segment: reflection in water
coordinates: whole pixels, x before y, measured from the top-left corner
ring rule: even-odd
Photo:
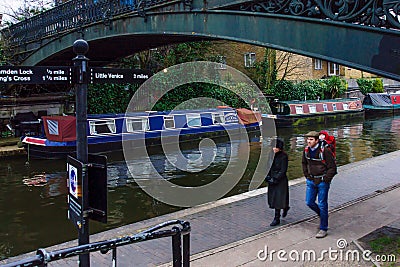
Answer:
[[[78,233],[67,218],[65,161],[32,160],[30,166],[25,166],[26,157],[0,158],[0,259],[76,238]],[[155,177],[150,164],[154,166],[159,174],[173,183],[184,186],[195,186],[207,184],[217,178],[226,169],[230,156],[234,162],[241,159],[241,152],[250,148],[250,161],[239,184],[228,193],[231,195],[246,192],[258,161],[260,146],[268,145],[264,139],[262,142],[248,142],[233,141],[231,146],[227,141],[219,142],[212,148],[205,147],[204,159],[198,148],[182,147],[181,152],[186,159],[183,172],[179,167],[178,156],[173,154],[166,156],[159,153],[152,153],[148,162],[139,157],[129,162],[134,170],[133,175],[145,179]],[[302,177],[301,159],[305,143],[304,134],[311,130],[326,130],[334,135],[337,141],[337,158],[338,166],[394,151],[399,149],[400,117],[387,117],[378,119],[362,121],[350,124],[333,124],[327,127],[323,125],[314,128],[278,129],[276,133],[285,140],[285,147],[289,156],[289,166],[288,175],[290,179]],[[108,168],[109,210],[107,226],[92,221],[90,227],[92,233],[105,230],[178,210],[178,208],[161,203],[147,195],[135,182],[120,154],[110,154]],[[32,178],[37,173],[45,173],[46,184],[41,187],[27,186],[23,184],[23,179]]]

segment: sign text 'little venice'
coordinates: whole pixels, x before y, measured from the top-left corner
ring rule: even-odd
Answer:
[[[105,68],[91,68],[90,77],[90,83],[141,83],[148,79],[150,75],[147,71],[139,69],[127,69]]]

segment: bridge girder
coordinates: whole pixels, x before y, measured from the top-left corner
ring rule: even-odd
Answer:
[[[73,56],[71,47],[75,40],[82,37],[89,42],[90,46],[88,56],[95,65],[106,61],[104,57],[108,53],[115,59],[149,48],[165,44],[206,39],[223,39],[263,46],[321,59],[373,73],[400,81],[400,32],[389,30],[327,20],[319,20],[300,17],[252,12],[209,10],[203,11],[168,12],[164,13],[146,13],[146,19],[134,14],[130,16],[113,20],[108,27],[99,22],[84,28],[83,32],[72,32],[46,43],[24,60],[23,65],[49,65],[55,62],[70,61]]]

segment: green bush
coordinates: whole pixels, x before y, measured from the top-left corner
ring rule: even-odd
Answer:
[[[343,79],[338,76],[332,76],[332,77],[324,81],[326,85],[326,87],[324,93],[324,99],[333,99],[339,97],[346,92],[347,88],[347,82]]]
[[[372,91],[375,93],[382,93],[384,92],[384,88],[382,79],[378,78],[376,79],[374,79],[373,83],[373,87]]]
[[[296,86],[298,91],[307,93],[306,94],[307,101],[308,100],[318,99],[319,96],[321,98],[319,99],[324,99],[324,93],[326,90],[326,85],[323,81],[319,80],[306,80],[308,81],[303,81],[295,85]]]
[[[132,85],[103,84],[102,84],[95,85],[90,85],[88,89],[88,94],[87,98],[88,106],[88,113],[91,114],[122,113],[124,113],[126,110],[131,98],[138,87],[136,84]]]
[[[303,100],[304,98],[304,93],[300,88],[295,86],[293,82],[284,80],[280,80],[275,83],[272,89],[273,95],[280,100]]]
[[[337,76],[334,76],[329,79],[319,80],[309,80],[300,82],[296,84],[290,81],[277,81],[274,86],[271,92],[275,97],[282,101],[289,100],[302,100],[306,99],[309,100],[322,99],[330,99],[339,97],[346,92],[347,88],[347,84],[345,80]]]
[[[235,85],[238,88],[225,88],[218,85],[207,83],[192,83],[179,86],[171,90],[162,96],[152,110],[162,110],[185,109],[208,108],[214,108],[219,105],[226,105],[235,108],[249,108],[247,103],[256,96],[250,95],[248,88],[241,88],[244,86],[240,84]],[[243,99],[235,93],[240,91]]]
[[[368,93],[373,92],[373,90],[374,84],[373,86],[374,81],[370,79],[360,78],[356,80],[360,91],[363,95],[367,95]]]

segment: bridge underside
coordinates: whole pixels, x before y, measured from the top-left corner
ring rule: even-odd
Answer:
[[[185,12],[153,13],[146,14],[146,20],[136,14],[112,21],[108,27],[101,23],[94,24],[86,28],[81,32],[76,31],[63,35],[52,41],[42,41],[43,45],[24,60],[23,65],[56,65],[71,64],[71,60],[74,56],[71,48],[74,41],[79,38],[83,38],[89,42],[90,50],[87,56],[91,61],[91,65],[104,65],[116,59],[150,48],[172,43],[202,40],[223,39],[253,44],[277,49],[326,60],[380,75],[384,77],[400,80],[400,33],[394,31],[345,23],[296,17],[249,12],[225,11],[218,11],[196,12]]]
[[[118,59],[123,58],[138,52],[169,44],[179,43],[193,41],[207,40],[211,38],[190,37],[182,35],[169,35],[165,34],[161,35],[151,35],[131,34],[133,35],[115,36],[107,36],[102,39],[84,39],[88,41],[90,47],[89,51],[86,55],[90,60],[90,66],[103,66],[109,64]],[[71,60],[76,56],[73,52],[71,43],[66,43],[64,48],[64,45],[50,44],[45,47],[49,48],[53,51],[58,51],[49,57],[45,57],[46,52],[34,53],[41,58],[41,62],[36,62],[36,58],[29,57],[27,60],[32,59],[34,60],[25,65],[32,65],[32,64],[45,66],[66,65],[70,65],[72,61]],[[69,42],[83,37],[78,34],[73,34],[73,40],[70,40],[70,37],[63,39],[68,39]]]

